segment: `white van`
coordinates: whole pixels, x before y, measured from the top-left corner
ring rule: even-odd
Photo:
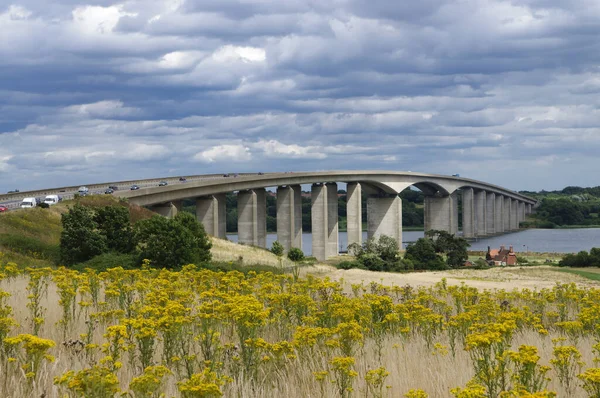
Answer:
[[[44,204],[45,203],[51,206],[57,204],[60,200],[59,196],[57,195],[47,195],[44,200]]]
[[[85,186],[80,186],[78,190],[78,194],[81,196],[87,196],[89,192],[89,189]]]
[[[24,198],[21,203],[20,206],[22,208],[32,208],[37,206],[37,202],[36,198],[32,197],[28,197],[30,198]]]

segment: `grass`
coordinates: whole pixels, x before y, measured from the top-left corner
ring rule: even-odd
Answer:
[[[552,271],[568,273],[577,275],[582,277],[588,279],[596,281],[600,281],[600,270],[598,269],[586,271],[580,269],[564,268],[551,268]]]

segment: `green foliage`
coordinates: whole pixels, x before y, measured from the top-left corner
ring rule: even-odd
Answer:
[[[94,211],[77,203],[74,207],[70,208],[68,212],[62,215],[62,221],[63,229],[60,240],[60,256],[61,262],[65,265],[71,265],[89,260],[95,256],[104,253],[108,250],[105,236],[99,231],[97,223],[94,218]]]
[[[466,239],[456,236],[445,231],[437,230],[430,230],[425,233],[425,237],[432,239],[434,247],[436,253],[444,254],[446,257],[446,264],[451,267],[458,267],[463,265],[468,258],[468,254],[467,250],[470,245]]]
[[[291,261],[298,262],[303,260],[304,258],[304,254],[302,250],[298,248],[291,248],[288,253],[288,257]]]
[[[446,269],[447,267],[442,257],[436,251],[435,243],[430,238],[420,238],[415,243],[411,244],[407,247],[404,259],[409,261],[414,265],[414,270],[439,270]]]
[[[272,247],[270,251],[275,255],[279,257],[282,257],[284,253],[284,249],[282,245],[278,240],[274,241]]]
[[[71,268],[83,272],[87,267],[98,272],[103,272],[110,268],[121,267],[125,269],[133,269],[137,268],[137,256],[134,254],[127,254],[110,252],[110,253],[101,254],[85,262],[73,265]]]
[[[37,206],[43,209],[47,209],[51,206],[49,204],[42,202],[37,205]]]
[[[188,213],[179,213],[174,219],[168,219],[160,216],[156,216],[150,219],[141,221],[134,227],[134,240],[136,244],[138,259],[140,263],[145,259],[150,260],[152,265],[159,268],[178,268],[185,264],[198,263],[203,263],[210,260],[210,242],[202,226]]]
[[[407,269],[407,267],[401,259],[399,255],[399,246],[396,240],[386,235],[381,235],[378,239],[372,238],[363,243],[362,246],[355,243],[348,246],[349,253],[354,255],[361,266],[366,269],[374,271],[398,271]]]
[[[129,212],[127,208],[119,206],[105,206],[97,210],[94,218],[98,225],[99,232],[105,237],[108,250],[123,253],[130,253],[133,248],[133,237]]]
[[[175,221],[182,225],[192,233],[195,239],[195,261],[199,263],[203,263],[211,260],[211,255],[210,251],[212,244],[208,235],[207,235],[203,225],[199,222],[198,222],[194,216],[188,213],[178,213],[175,217]]]
[[[336,268],[346,270],[356,268],[362,269],[364,268],[362,264],[358,261],[346,261],[348,260],[335,264]]]
[[[592,248],[589,253],[585,251],[581,251],[576,254],[568,254],[564,256],[561,260],[558,265],[561,267],[600,267],[600,248]]]

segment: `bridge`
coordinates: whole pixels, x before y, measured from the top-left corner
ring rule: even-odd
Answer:
[[[462,229],[464,238],[492,236],[518,230],[520,222],[531,212],[536,200],[505,188],[479,181],[452,176],[405,172],[381,171],[324,171],[241,175],[236,177],[196,178],[184,184],[148,187],[133,191],[116,191],[114,195],[128,199],[130,203],[148,207],[162,215],[172,218],[181,208],[183,199],[195,198],[197,220],[202,223],[209,234],[221,238],[226,238],[226,192],[238,192],[238,243],[266,247],[266,188],[276,187],[277,238],[286,251],[294,247],[302,248],[302,218],[301,185],[311,185],[311,215],[313,255],[320,261],[338,254],[338,209],[337,182],[347,183],[347,224],[348,244],[362,243],[362,192],[367,193],[367,230],[369,238],[386,234],[402,245],[402,202],[398,194],[412,185],[424,193],[425,230],[443,230],[454,234],[458,232],[458,205],[462,203]]]

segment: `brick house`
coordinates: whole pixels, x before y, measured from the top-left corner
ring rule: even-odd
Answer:
[[[486,256],[486,260],[494,265],[517,265],[517,259],[516,254],[513,250],[513,246],[510,246],[507,250],[504,245],[499,248],[501,249],[491,249],[488,245],[488,250]]]

